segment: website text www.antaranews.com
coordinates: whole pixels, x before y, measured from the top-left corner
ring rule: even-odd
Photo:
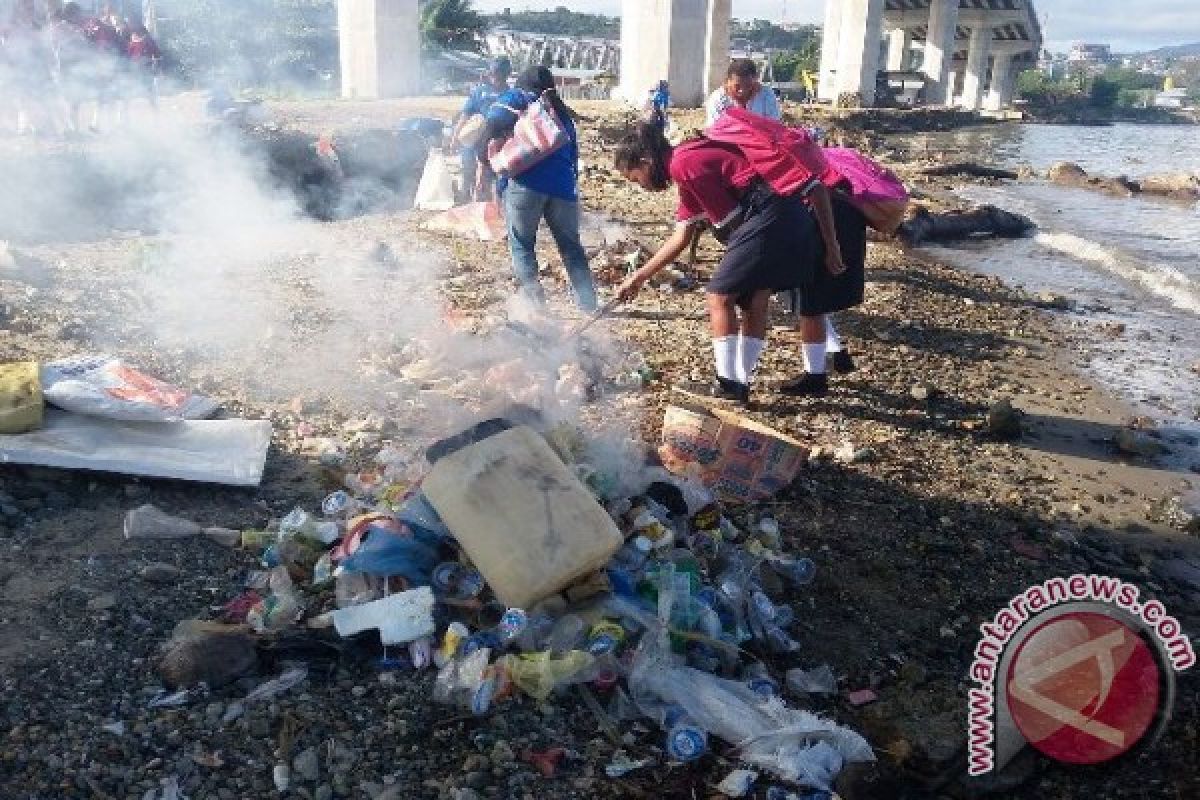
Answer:
[[[995,677],[998,666],[1010,641],[1025,622],[1049,608],[1068,602],[1100,602],[1116,606],[1133,616],[1159,639],[1172,668],[1177,672],[1190,668],[1196,660],[1192,644],[1179,623],[1158,600],[1141,601],[1139,587],[1113,577],[1077,574],[1069,577],[1055,577],[1033,586],[1016,596],[989,621],[980,626],[982,637],[976,648],[969,675],[975,685],[969,691],[969,774],[978,775],[992,771],[994,764]]]

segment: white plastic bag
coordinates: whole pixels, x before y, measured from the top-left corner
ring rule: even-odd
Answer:
[[[86,355],[45,363],[41,369],[41,381],[46,401],[62,409],[82,414],[124,421],[146,421],[163,422],[204,419],[213,415],[219,407],[218,402],[164,382],[143,373],[108,355]]]
[[[446,164],[445,155],[439,150],[434,149],[429,152],[421,179],[418,185],[414,203],[416,209],[428,211],[445,211],[453,207],[455,202],[454,184]]]

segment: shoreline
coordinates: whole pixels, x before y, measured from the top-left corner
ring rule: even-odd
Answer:
[[[847,772],[838,789],[846,800],[893,797],[904,791],[957,797],[966,710],[966,669],[981,625],[1021,589],[1055,575],[1089,571],[1131,579],[1159,598],[1193,636],[1200,632],[1200,592],[1167,571],[1180,558],[1200,559],[1200,539],[1173,530],[1149,511],[1177,480],[1152,462],[1127,463],[1104,443],[1129,411],[1072,367],[1072,337],[1023,293],[995,279],[934,262],[890,244],[869,244],[867,303],[837,320],[861,369],[832,381],[829,398],[797,401],[762,392],[766,405],[748,415],[812,445],[814,458],[792,487],[760,507],[780,519],[787,550],[815,559],[817,581],[794,597],[801,653],[773,667],[831,665],[843,690],[873,689],[879,701],[855,708],[840,695],[804,703],[868,735],[880,759],[877,769]],[[17,788],[76,796],[120,782],[130,797],[177,770],[199,742],[224,753],[227,769],[202,771],[200,796],[267,796],[278,715],[290,713],[305,726],[305,743],[333,740],[359,755],[331,784],[382,786],[398,768],[411,797],[447,798],[479,770],[476,740],[512,742],[511,749],[562,744],[582,753],[558,778],[545,779],[510,759],[487,761],[487,780],[522,797],[706,796],[727,770],[712,758],[694,771],[651,768],[614,783],[602,775],[612,751],[571,698],[540,712],[527,703],[479,721],[453,721],[429,700],[432,677],[387,683],[369,669],[339,674],[224,728],[208,718],[230,698],[227,690],[180,712],[146,710],[136,689],[156,682],[148,662],[176,622],[222,601],[253,558],[199,543],[124,542],[119,525],[123,511],[146,502],[209,524],[254,528],[298,505],[313,507],[330,480],[306,449],[299,422],[336,437],[371,408],[372,401],[331,380],[293,397],[241,367],[193,361],[193,354],[158,348],[118,313],[100,314],[85,302],[92,296],[130,303],[140,238],[101,240],[33,248],[55,278],[32,294],[0,275],[0,299],[10,307],[1,341],[8,356],[48,357],[111,337],[115,348],[161,376],[214,393],[236,413],[272,419],[276,431],[263,488],[240,490],[22,468],[0,472],[0,490],[19,507],[20,516],[6,515],[0,534],[22,560],[0,570],[7,596],[0,674],[6,684],[0,769]],[[584,410],[588,423],[630,422],[651,446],[658,441],[664,406],[673,399],[665,380],[706,374],[711,360],[701,289],[671,293],[647,288],[634,305],[598,326],[637,346],[665,381]],[[1087,796],[1186,797],[1200,782],[1193,755],[1200,727],[1196,679],[1184,674],[1170,735],[1121,770],[1078,771],[1026,755],[999,779],[1003,797]],[[417,215],[371,214],[321,228],[352,256],[383,240],[399,255],[446,265],[438,287],[457,313],[479,321],[499,313],[511,288],[507,247],[416,233]],[[587,209],[611,216],[652,247],[669,231],[673,194],[649,195],[627,186],[608,166],[612,135],[623,117],[611,114],[583,133]],[[783,378],[801,369],[797,337],[777,308],[760,379]],[[1007,397],[1025,412],[1022,438],[1008,442],[988,435],[985,419],[992,404]],[[339,120],[333,106],[304,109],[300,126],[318,131],[334,123],[375,126],[371,119]],[[542,235],[543,279],[560,299],[566,283],[553,245]],[[171,561],[181,572],[174,586],[150,586],[137,572],[150,561]],[[423,419],[396,413],[395,438],[421,437]],[[702,277],[715,266],[719,247],[706,236],[697,263]],[[114,716],[127,720],[134,736],[114,738],[99,728]],[[328,345],[328,334],[316,326],[308,340],[315,352]],[[383,282],[384,302],[406,302],[401,289]],[[303,280],[285,298],[306,310]],[[92,599],[113,595],[110,610],[89,610]],[[90,765],[126,767],[128,779]],[[79,765],[49,756],[81,753]],[[932,389],[932,400],[917,400],[916,388]],[[306,277],[301,264],[282,278]],[[376,296],[360,301],[367,317]],[[835,455],[850,443],[854,458]]]

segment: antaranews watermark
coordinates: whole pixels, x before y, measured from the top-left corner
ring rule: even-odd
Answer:
[[[1193,646],[1180,625],[1156,599],[1142,603],[1138,587],[1113,577],[1079,574],[1049,579],[1022,592],[979,629],[983,636],[976,647],[969,677],[973,684],[968,693],[968,773],[975,777],[1003,767],[1028,743],[1052,758],[1069,763],[1090,764],[1110,760],[1157,736],[1164,729],[1174,702],[1175,674],[1192,666],[1196,660]]]

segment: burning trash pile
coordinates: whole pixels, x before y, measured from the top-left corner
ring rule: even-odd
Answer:
[[[616,729],[639,719],[661,728],[661,737],[639,759],[618,748],[606,772],[615,778],[656,761],[694,762],[715,750],[744,765],[721,785],[734,797],[747,792],[761,773],[799,787],[827,791],[845,762],[873,760],[871,749],[860,735],[785,702],[771,668],[793,660],[802,647],[790,631],[794,613],[783,597],[803,590],[814,579],[814,562],[782,552],[779,524],[767,516],[737,526],[707,487],[636,458],[618,467],[610,446],[567,424],[552,425],[527,409],[488,420],[428,448],[420,464],[387,448],[374,471],[355,472],[315,510],[296,509],[264,530],[241,531],[240,545],[260,557],[263,569],[250,572],[244,589],[224,599],[220,621],[187,623],[168,644],[159,669],[168,688],[186,690],[195,679],[178,668],[205,647],[228,684],[253,663],[253,642],[301,638],[365,652],[377,669],[406,673],[436,670],[433,699],[468,717],[502,713],[507,705],[542,701],[569,692],[578,695],[619,747],[633,747]],[[229,712],[293,687],[307,676],[302,665],[265,684]],[[155,509],[131,511],[127,525],[144,522],[171,527]],[[791,669],[787,683],[811,687],[813,674]],[[552,775],[557,759],[551,759],[538,767]],[[213,641],[223,642],[220,655],[211,655]]]

